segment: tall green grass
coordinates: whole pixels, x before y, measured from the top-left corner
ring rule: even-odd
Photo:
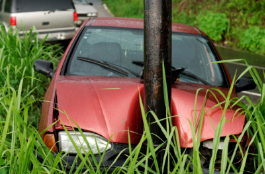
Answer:
[[[249,72],[254,80],[260,93],[261,93],[261,98],[256,102],[251,101],[251,100],[248,96],[244,96],[236,101],[235,101],[234,105],[236,104],[240,106],[243,110],[243,111],[246,115],[246,118],[251,124],[247,132],[248,137],[254,142],[255,152],[255,154],[250,154],[254,156],[254,164],[252,164],[256,167],[257,171],[256,173],[264,173],[265,169],[265,162],[264,158],[265,152],[265,119],[265,85],[262,81],[263,77],[265,79],[265,73],[263,72],[264,76],[260,77],[255,67],[252,66],[248,64],[245,60],[241,59],[237,59],[235,60],[229,60],[218,62],[219,63],[223,62],[223,63],[227,62],[244,61],[247,66],[247,67],[243,73],[238,77],[238,79],[242,77],[245,73]],[[244,98],[246,99],[248,103],[239,102]]]
[[[47,87],[50,82],[50,80],[44,76],[35,72],[33,68],[33,64],[36,59],[42,59],[52,61],[55,65],[58,64],[62,51],[59,45],[50,45],[45,43],[46,38],[40,41],[38,40],[37,35],[32,27],[29,33],[24,32],[22,40],[20,37],[18,31],[12,33],[12,30],[6,31],[3,25],[0,25],[0,81],[1,87],[13,87],[14,89],[18,89],[21,79],[24,78],[23,87],[22,85],[21,92],[23,97],[21,99],[21,104],[25,105],[27,101],[31,101],[38,100],[42,99],[45,93]],[[35,109],[30,109],[29,117],[37,127],[40,114],[40,110],[41,102],[36,102],[30,106]],[[10,89],[5,94],[10,96]],[[3,109],[0,105],[0,115]]]
[[[0,104],[2,108],[0,118],[1,118],[0,127],[0,156],[1,154],[0,163],[0,173],[38,173],[42,172],[49,171],[54,161],[53,157],[40,138],[39,134],[35,128],[28,124],[28,115],[31,102],[22,105],[22,101],[23,97],[31,95],[32,91],[23,95],[26,95],[22,97],[23,83],[25,79],[23,75],[16,90],[8,84],[5,86],[0,88]],[[48,160],[42,164],[37,160],[35,151],[36,151],[45,158]],[[6,80],[11,80],[11,77],[7,75],[8,79]]]

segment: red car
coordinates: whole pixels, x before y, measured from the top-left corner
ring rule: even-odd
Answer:
[[[128,128],[130,132],[130,142],[135,145],[139,142],[143,127],[142,119],[139,102],[139,88],[142,97],[144,97],[144,82],[140,75],[143,68],[144,52],[143,19],[121,18],[90,18],[82,25],[69,45],[55,72],[52,63],[44,60],[37,60],[34,64],[35,70],[51,78],[52,81],[46,93],[44,100],[49,102],[43,102],[42,114],[39,126],[39,133],[59,119],[61,120],[41,135],[45,144],[55,152],[66,151],[70,150],[69,163],[74,160],[76,152],[72,144],[63,128],[62,123],[67,126],[73,138],[78,139],[72,130],[71,126],[77,127],[68,120],[74,120],[85,133],[94,153],[98,154],[95,144],[94,135],[100,143],[99,151],[103,151],[108,140],[112,136],[104,162],[105,167],[110,165],[121,150],[127,147],[128,141]],[[198,94],[198,108],[202,107],[206,89],[217,88],[226,94],[230,88],[231,80],[224,64],[210,64],[222,59],[214,45],[205,33],[197,28],[181,24],[172,23],[172,66],[176,68],[185,68],[177,82],[172,84],[172,115],[181,115],[172,119],[173,123],[178,128],[181,148],[192,148],[192,135],[187,118],[193,122],[195,96],[198,88],[205,88]],[[212,126],[216,127],[222,116],[221,108],[209,109],[217,103],[213,96],[209,94],[206,106],[206,112],[200,139],[204,143],[203,147],[211,151],[210,145],[215,133]],[[237,135],[242,132],[245,120],[244,114],[232,119],[236,110],[227,110],[226,115],[226,121],[221,137],[231,134]],[[251,89],[255,86],[253,80],[242,78],[235,85],[232,97],[236,97],[239,91]],[[122,165],[122,158],[117,161],[115,165]],[[222,102],[223,96],[216,94],[218,99]],[[198,116],[201,110],[197,110]]]

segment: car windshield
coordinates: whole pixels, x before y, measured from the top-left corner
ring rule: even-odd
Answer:
[[[79,39],[72,55],[66,71],[66,75],[76,75],[99,76],[123,76],[121,75],[101,66],[96,66],[95,64],[81,60],[80,57],[84,57],[104,62],[105,61],[111,63],[111,65],[128,72],[128,77],[134,77],[136,76],[125,69],[127,69],[140,75],[143,67],[132,63],[134,61],[144,61],[144,43],[143,30],[141,29],[113,28],[95,27],[86,28],[86,29]],[[185,72],[195,75],[209,84],[216,86],[224,86],[224,82],[220,67],[218,64],[212,64],[211,62],[217,61],[215,54],[211,51],[209,41],[203,37],[199,35],[186,34],[173,32],[172,37],[172,66],[176,68],[186,68]],[[203,82],[190,76],[181,73],[179,81],[203,84]]]
[[[87,1],[85,0],[74,0],[72,1],[76,4],[88,5]]]

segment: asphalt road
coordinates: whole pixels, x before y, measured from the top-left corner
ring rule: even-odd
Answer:
[[[98,13],[98,16],[101,17],[112,17],[112,15],[107,11],[106,7],[102,2],[101,0],[89,0],[87,1],[93,3],[93,6],[97,9]]]

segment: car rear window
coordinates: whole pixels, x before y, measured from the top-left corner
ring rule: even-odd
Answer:
[[[72,4],[72,0],[16,0],[15,7],[15,12],[25,12],[42,11],[46,11],[51,10],[49,11],[61,10],[74,9],[73,2]]]
[[[74,0],[72,1],[76,4],[86,5],[89,5],[87,1],[85,0]]]
[[[110,72],[110,70],[100,66],[77,59],[80,57],[84,57],[101,61],[105,61],[117,65],[117,67],[124,67],[138,74],[140,74],[143,68],[132,63],[134,61],[144,61],[144,44],[143,29],[110,28],[92,27],[86,29],[83,34],[79,39],[79,41],[71,57],[67,68],[66,75],[79,75],[102,76],[119,76],[119,74]],[[214,64],[210,63],[218,60],[215,54],[211,49],[209,40],[199,35],[184,34],[173,32],[172,35],[172,65],[176,68],[186,68],[185,72],[193,74],[210,84],[216,86],[224,86],[224,80],[221,69],[219,64]],[[203,84],[198,79],[183,75],[180,76],[180,81]],[[134,77],[132,73],[128,76]]]
[[[0,11],[2,11],[2,6],[3,0],[0,0]]]
[[[10,13],[11,12],[12,0],[6,0],[4,10],[4,12],[6,12]]]

